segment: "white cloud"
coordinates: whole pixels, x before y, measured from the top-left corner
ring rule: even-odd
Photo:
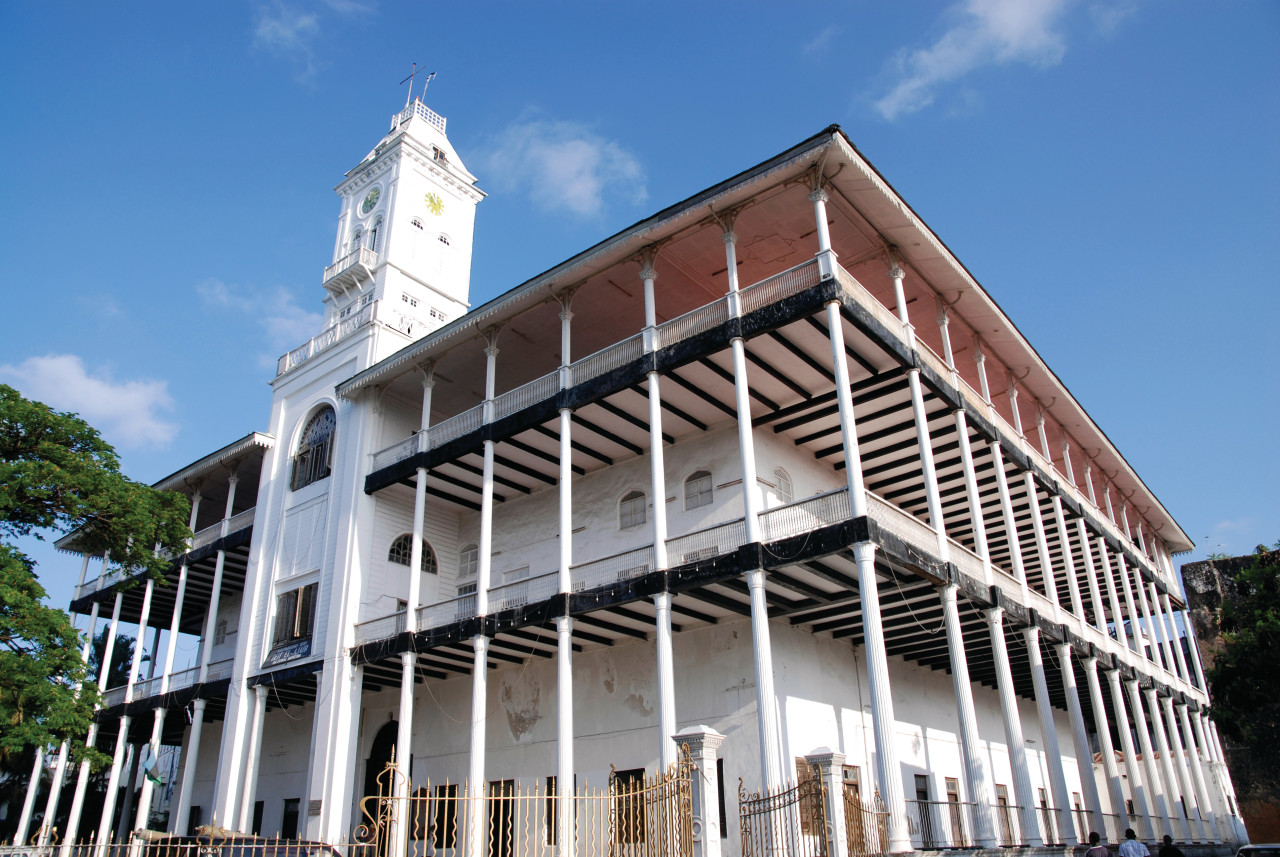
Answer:
[[[256,324],[262,329],[264,342],[270,351],[259,356],[261,364],[273,367],[280,354],[303,343],[320,332],[323,322],[323,314],[306,310],[299,306],[293,294],[282,287],[248,290],[228,285],[217,279],[211,279],[196,286],[196,290],[205,307],[229,312],[242,318],[245,322]]]
[[[638,160],[615,142],[605,139],[580,123],[530,117],[513,123],[493,139],[484,160],[496,185],[511,190],[524,191],[535,204],[547,210],[565,210],[580,216],[596,216],[603,211],[607,200],[622,199],[635,205],[647,200],[644,172]]]
[[[326,64],[317,58],[316,44],[322,36],[321,10],[341,16],[367,15],[373,10],[372,4],[355,0],[324,0],[319,4],[311,3],[291,4],[278,0],[258,5],[253,33],[253,46],[290,62],[294,69],[293,76],[299,83],[309,83]]]
[[[167,389],[167,382],[158,380],[114,381],[104,368],[90,374],[79,356],[68,354],[53,354],[40,357],[32,357],[17,365],[0,365],[0,378],[14,386],[26,397],[40,401],[58,410],[75,412],[100,431],[108,442],[124,448],[166,447],[177,434],[178,425],[162,418],[159,413],[173,409],[174,402]]]
[[[825,55],[828,51],[835,37],[842,31],[834,25],[828,25],[801,48],[801,54],[807,58],[815,58]]]
[[[1046,68],[1060,62],[1066,50],[1065,38],[1058,28],[1062,15],[1071,0],[964,0],[962,5],[954,6],[945,14],[953,23],[930,47],[899,53],[895,61],[897,82],[874,105],[881,115],[890,120],[919,110],[931,104],[940,85],[955,81],[984,66],[1020,63]]]

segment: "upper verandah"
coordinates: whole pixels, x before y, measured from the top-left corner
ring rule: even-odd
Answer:
[[[1061,448],[1068,443],[1079,473],[1086,449],[1097,474],[1105,473],[1137,514],[1147,519],[1174,553],[1190,549],[1193,544],[1101,430],[972,275],[849,141],[839,126],[831,126],[797,146],[639,222],[490,301],[339,385],[338,395],[349,396],[374,385],[393,398],[418,399],[419,366],[432,363],[437,381],[432,400],[432,424],[470,409],[484,399],[486,331],[499,330],[496,393],[506,392],[560,367],[560,301],[571,294],[572,342],[568,363],[637,334],[646,326],[641,274],[645,251],[654,251],[656,323],[660,323],[722,298],[729,289],[723,241],[727,229],[736,236],[739,282],[744,287],[812,258],[818,246],[810,193],[818,180],[830,196],[826,206],[832,246],[840,262],[884,307],[897,308],[890,268],[896,262],[904,271],[903,289],[916,336],[936,354],[945,353],[939,318],[945,307],[958,375],[974,390],[984,387],[974,357],[981,348],[992,405],[1039,453],[1038,414],[1042,414],[1049,458],[1060,473],[1071,472]],[[1017,411],[1005,392],[1017,385]]]

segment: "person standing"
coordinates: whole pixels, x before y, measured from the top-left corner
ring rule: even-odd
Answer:
[[[1167,834],[1163,837],[1163,844],[1158,853],[1158,857],[1185,857],[1184,853],[1176,846],[1173,844],[1173,840],[1171,836]]]
[[[1131,828],[1125,829],[1125,840],[1119,845],[1119,853],[1120,857],[1150,857],[1150,852],[1146,845],[1140,841],[1136,839],[1135,831]]]
[[[1084,857],[1110,857],[1109,849],[1104,845],[1100,844],[1101,838],[1098,832],[1094,831],[1089,833],[1089,840],[1090,848],[1085,852]]]

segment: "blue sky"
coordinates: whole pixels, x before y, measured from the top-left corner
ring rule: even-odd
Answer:
[[[450,139],[489,195],[478,210],[471,300],[484,301],[632,222],[838,123],[993,295],[1199,545],[1199,551],[1243,552],[1280,538],[1278,285],[1271,261],[1280,227],[1280,5],[1272,2],[1095,2],[1080,0],[966,0],[904,3],[490,3],[282,2],[103,4],[13,2],[0,5],[0,78],[6,108],[0,138],[8,205],[0,238],[6,310],[0,346],[0,381],[91,419],[120,450],[128,474],[150,482],[254,429],[264,429],[276,356],[318,331],[322,267],[330,261],[339,203],[331,188],[380,138],[407,91],[397,84],[414,61],[438,73],[425,100],[449,121]],[[54,602],[65,604],[78,564],[33,547]]]

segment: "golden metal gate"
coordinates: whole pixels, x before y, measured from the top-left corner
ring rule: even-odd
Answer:
[[[783,855],[790,857],[827,857],[829,834],[826,810],[826,788],[816,768],[814,774],[794,786],[748,793],[739,780],[739,802],[742,857],[759,857]]]
[[[686,753],[665,772],[649,776],[611,771],[608,788],[582,787],[566,795],[560,794],[553,777],[543,787],[512,780],[491,781],[482,789],[471,789],[467,783],[425,782],[408,791],[402,785],[404,776],[393,759],[377,777],[378,793],[360,800],[362,822],[354,831],[353,857],[552,857],[566,852],[574,857],[693,857],[692,765]],[[561,848],[563,802],[572,825],[567,852]],[[397,836],[404,851],[395,848]]]

